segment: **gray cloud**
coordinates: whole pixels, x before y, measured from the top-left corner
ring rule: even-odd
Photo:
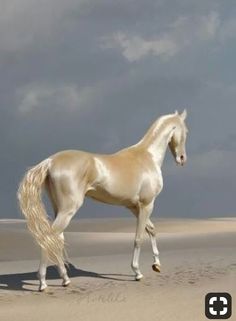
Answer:
[[[32,86],[28,86],[25,88],[20,88],[17,94],[18,95],[19,103],[18,108],[19,112],[24,113],[32,112],[35,108],[47,108],[49,106],[55,110],[55,108],[66,108],[69,112],[75,110],[81,110],[95,103],[96,99],[100,93],[100,89],[97,85],[96,87],[90,86],[86,86],[79,89],[77,88],[76,84],[62,84],[58,86],[54,86],[50,84],[46,85],[45,84],[41,85],[36,85]]]
[[[173,216],[217,216],[233,214],[236,184],[236,177],[234,173],[235,145],[235,88],[234,55],[235,49],[234,36],[236,13],[232,2],[179,0],[175,2],[168,0],[120,0],[113,2],[106,0],[91,1],[79,0],[58,1],[52,0],[42,1],[26,0],[12,2],[0,0],[0,126],[1,148],[0,164],[2,169],[0,201],[1,217],[18,217],[15,196],[18,182],[27,168],[59,150],[75,148],[98,152],[111,152],[138,141],[152,122],[160,115],[187,108],[189,133],[188,146],[189,162],[186,168],[179,170],[168,155],[164,167],[165,187],[157,203],[157,214]],[[102,216],[125,215],[123,210],[88,202],[83,208],[80,215]]]
[[[145,39],[137,35],[130,36],[120,32],[116,33],[109,37],[104,38],[102,47],[106,49],[119,47],[121,50],[123,55],[128,61],[133,62],[150,55],[163,57],[166,58],[172,57],[192,45],[204,41],[208,41],[214,39],[220,25],[220,20],[217,12],[212,11],[207,16],[184,16],[178,17],[176,21],[166,28],[169,29],[154,39]]]

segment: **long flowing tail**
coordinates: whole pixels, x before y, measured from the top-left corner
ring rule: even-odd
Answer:
[[[29,170],[25,175],[19,187],[17,195],[21,211],[26,218],[28,227],[33,236],[36,240],[40,247],[45,250],[50,261],[51,261],[55,264],[60,264],[64,262],[63,251],[64,245],[64,241],[59,236],[53,229],[47,217],[46,211],[43,204],[41,196],[43,186],[48,173],[48,171],[51,165],[51,160],[50,158],[43,161],[34,167]]]

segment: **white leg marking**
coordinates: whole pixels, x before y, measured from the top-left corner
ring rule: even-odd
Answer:
[[[38,276],[40,283],[39,287],[39,291],[43,291],[47,288],[46,277],[46,273],[48,261],[47,255],[46,255],[45,251],[41,250],[41,258],[39,266],[38,275]]]
[[[139,280],[143,278],[143,276],[139,268],[139,259],[141,247],[142,242],[146,224],[149,217],[152,211],[153,207],[153,203],[152,203],[147,206],[143,208],[140,209],[137,218],[136,234],[135,237],[134,248],[133,257],[131,266],[136,276],[135,275],[136,280]]]
[[[61,278],[63,279],[62,286],[67,287],[71,282],[68,276],[66,268],[64,264],[60,264],[62,265],[58,265],[58,271]],[[60,236],[64,241],[64,236],[63,231],[60,235]]]

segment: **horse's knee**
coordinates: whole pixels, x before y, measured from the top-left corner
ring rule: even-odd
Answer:
[[[135,248],[140,248],[143,242],[143,239],[141,238],[137,238],[136,240],[135,238],[134,244]]]

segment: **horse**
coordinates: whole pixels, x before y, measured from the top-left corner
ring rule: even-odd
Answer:
[[[67,286],[71,283],[67,273],[63,232],[75,214],[82,206],[85,196],[104,203],[123,206],[130,210],[136,217],[136,229],[131,267],[137,281],[143,278],[139,265],[140,250],[145,230],[150,237],[154,261],[152,267],[154,271],[159,272],[161,267],[156,239],[156,230],[150,218],[156,197],[160,194],[163,187],[163,180],[161,168],[168,146],[177,164],[184,165],[187,160],[185,145],[188,131],[185,121],[187,114],[186,109],[181,113],[175,113],[161,116],[151,126],[139,142],[112,154],[98,154],[77,150],[65,150],[52,155],[27,171],[19,186],[17,194],[20,209],[26,219],[28,228],[41,248],[41,257],[38,272],[39,284],[39,291],[43,291],[47,288],[46,277],[47,266],[49,262],[57,265],[60,276],[63,281],[61,286]],[[41,196],[43,190],[46,190],[55,213],[55,220],[50,224]]]

